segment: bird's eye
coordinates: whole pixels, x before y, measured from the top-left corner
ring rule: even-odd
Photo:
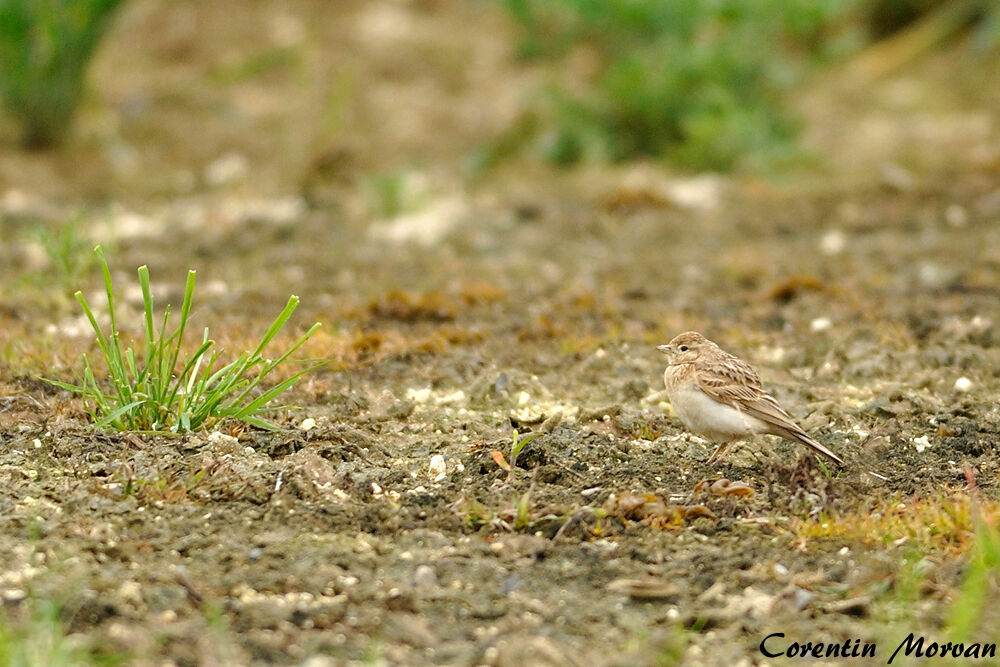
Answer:
[[[679,347],[679,349],[680,351],[685,352],[689,349],[688,346],[684,345],[683,345]]]

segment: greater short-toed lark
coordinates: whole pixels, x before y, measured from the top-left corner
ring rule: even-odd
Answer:
[[[719,348],[716,344],[695,332],[684,332],[667,344],[656,348],[668,356],[668,365],[663,375],[668,397],[677,415],[688,429],[719,444],[708,460],[712,464],[727,454],[737,440],[755,434],[772,434],[803,444],[840,465],[845,463],[840,457],[805,433],[764,389],[756,371],[749,363]]]

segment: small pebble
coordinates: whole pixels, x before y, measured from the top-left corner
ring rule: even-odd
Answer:
[[[925,449],[931,447],[928,436],[922,436],[914,439],[912,441],[918,453],[922,453]]]
[[[842,231],[834,229],[827,232],[820,238],[820,252],[824,255],[831,256],[839,254],[846,248],[847,239],[845,235]]]
[[[829,317],[820,317],[812,320],[810,324],[810,330],[815,333],[816,333],[828,330],[833,325]]]
[[[800,588],[796,588],[794,594],[794,605],[796,610],[800,611],[810,603],[814,597],[814,594],[806,590]]]
[[[964,207],[957,204],[951,204],[945,211],[945,219],[948,225],[955,228],[961,228],[966,226],[968,222],[968,215]]]
[[[962,376],[955,381],[954,387],[956,391],[963,392],[967,392],[971,390],[973,385],[972,381],[969,378]]]
[[[504,595],[512,593],[520,582],[520,578],[516,574],[512,574],[503,581],[500,588],[500,592]]]
[[[224,186],[243,179],[250,172],[250,165],[246,157],[238,153],[230,153],[211,162],[205,169],[204,178],[208,185],[215,187]]]
[[[25,590],[16,588],[10,588],[2,591],[1,597],[3,602],[9,604],[15,604],[27,599],[27,594]]]
[[[303,431],[308,431],[315,427],[316,423],[315,419],[311,418],[306,418],[299,424],[299,429]]]
[[[438,583],[437,575],[432,567],[425,564],[421,564],[415,569],[414,576],[414,583],[417,588],[428,589],[437,587]]]
[[[437,477],[446,473],[446,463],[444,457],[439,454],[431,456],[429,463],[429,472],[431,476]]]

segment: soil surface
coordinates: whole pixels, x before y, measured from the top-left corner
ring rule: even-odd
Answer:
[[[511,31],[500,15],[473,2],[343,3],[313,26],[310,3],[258,3],[241,19],[195,2],[130,5],[97,65],[95,81],[119,106],[82,116],[79,143],[53,155],[4,151],[0,259],[0,587],[9,619],[24,619],[33,600],[55,600],[70,641],[132,664],[478,664],[517,665],[752,664],[765,635],[782,631],[790,641],[877,642],[881,662],[907,633],[941,634],[968,562],[947,524],[909,535],[825,529],[899,516],[934,500],[951,507],[973,477],[983,503],[1000,501],[1000,157],[995,90],[969,103],[961,76],[953,79],[951,106],[925,118],[928,158],[917,163],[884,162],[886,147],[849,146],[860,166],[775,184],[755,179],[680,177],[655,166],[593,167],[559,175],[532,163],[510,166],[472,183],[455,164],[483,137],[503,126],[520,94],[539,76],[513,61]],[[82,263],[96,241],[109,248],[125,336],[138,334],[142,315],[134,267],[149,264],[159,304],[180,304],[186,269],[198,269],[195,320],[234,355],[261,334],[292,292],[303,298],[284,343],[316,321],[323,323],[304,355],[330,361],[287,394],[274,432],[227,423],[182,436],[94,432],[80,400],[38,379],[76,380],[94,339],[70,295],[77,285],[105,312],[98,272],[91,264],[71,286],[37,240],[38,229],[56,229],[77,209]],[[843,469],[821,465],[800,446],[762,435],[710,467],[711,444],[684,431],[662,393],[663,358],[653,346],[693,328],[755,364],[769,389],[806,430],[849,462]],[[854,117],[906,119],[947,71],[943,54],[880,86]],[[348,85],[339,128],[321,140],[311,76],[325,84],[324,100]],[[278,66],[245,75],[248,36],[269,29]],[[378,194],[388,168],[404,192],[404,210],[385,210]],[[201,120],[205,141],[183,138],[184,119]],[[902,572],[921,571],[921,589],[907,599]],[[534,433],[508,472],[515,432]],[[810,128],[818,149],[846,134]],[[996,642],[996,609],[975,637]],[[142,51],[136,29],[165,25]],[[498,85],[496,108],[477,109],[492,85]],[[216,43],[204,37],[212,24],[229,26]],[[964,113],[984,119],[983,126],[957,123]],[[97,172],[73,173],[89,160]]]

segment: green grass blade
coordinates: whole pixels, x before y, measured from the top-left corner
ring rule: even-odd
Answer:
[[[59,388],[75,393],[83,393],[87,391],[87,387],[84,385],[77,385],[48,378],[41,377],[40,379],[45,382]]]
[[[186,363],[184,368],[174,381],[174,385],[165,402],[167,404],[173,404],[179,397],[182,403],[186,403],[190,402],[192,394],[192,382],[188,381],[185,386],[185,379],[190,375],[191,381],[196,377],[194,369],[200,364],[205,353],[214,345],[214,341],[206,340],[200,346]],[[182,388],[186,388],[185,392],[181,393]]]
[[[156,347],[155,340],[155,332],[153,326],[153,311],[154,303],[150,288],[149,275],[149,271],[147,265],[141,265],[138,270],[138,277],[142,293],[144,313],[144,328],[146,345],[145,364],[147,370],[151,364]]]
[[[121,417],[125,415],[135,408],[142,405],[144,401],[138,400],[122,406],[110,412],[100,421],[93,425],[96,428],[104,428],[116,422]]]
[[[284,326],[298,306],[300,298],[292,294],[283,310],[272,323],[251,356],[255,357],[260,356],[264,349]]]
[[[171,374],[176,366],[184,332],[186,328],[193,300],[196,278],[196,272],[191,269],[188,273],[178,329],[176,333],[176,339],[173,344],[173,349],[168,370]]]
[[[280,382],[264,392],[251,402],[237,409],[232,415],[242,419],[248,415],[252,415],[258,411],[264,406],[278,396],[286,391],[301,379],[301,377],[323,365],[324,364],[316,364],[301,371]]]
[[[114,299],[112,279],[109,267],[102,246],[99,245],[95,247],[95,252],[99,259],[104,279],[111,326],[112,336],[117,330],[116,321],[114,311]]]
[[[158,335],[154,344],[153,361],[151,365],[155,370],[156,395],[162,397],[167,395],[170,385],[172,374],[172,370],[167,367],[169,360],[169,355],[165,353],[169,342],[166,337],[166,332],[172,310],[169,305],[165,308]]]
[[[103,331],[99,325],[87,301],[82,292],[78,290],[73,294],[88,319],[97,337],[98,345],[104,355],[108,357],[109,342]]]
[[[260,418],[252,415],[249,415],[239,418],[243,421],[264,430],[273,431],[278,430],[278,426]]]
[[[267,363],[265,367],[251,383],[233,403],[242,403],[252,390],[275,368],[301,347],[320,327],[320,323],[316,323],[302,336],[283,354],[277,359],[272,362]]]

